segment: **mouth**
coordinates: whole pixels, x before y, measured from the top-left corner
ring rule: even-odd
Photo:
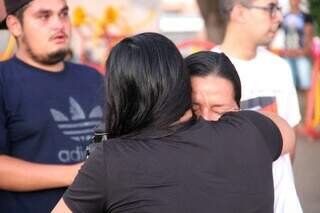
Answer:
[[[63,33],[59,33],[59,34],[54,35],[51,40],[58,44],[65,43],[67,41],[68,37],[67,35]]]
[[[270,36],[271,35],[275,35],[278,31],[278,28],[274,29],[273,29],[269,31]]]
[[[270,34],[275,35],[277,31],[269,31]]]

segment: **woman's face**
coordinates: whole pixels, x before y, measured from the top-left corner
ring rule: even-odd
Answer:
[[[200,76],[191,77],[192,91],[193,109],[197,116],[202,116],[206,120],[211,120],[216,121],[226,112],[239,110],[239,109],[234,98],[234,89],[232,83],[228,80],[224,78],[217,76],[213,75],[209,75],[204,77]]]

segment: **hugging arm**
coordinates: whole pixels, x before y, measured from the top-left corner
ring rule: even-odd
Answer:
[[[294,129],[291,127],[289,125],[286,121],[279,116],[273,113],[269,112],[260,112],[264,115],[273,121],[280,131],[282,137],[283,145],[281,155],[285,154],[290,153],[293,148],[294,150],[295,144],[295,136]]]

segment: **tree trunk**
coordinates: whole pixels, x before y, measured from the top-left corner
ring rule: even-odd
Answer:
[[[214,42],[214,44],[220,44],[222,41],[224,36],[225,30],[225,24],[221,15],[220,16],[219,7],[219,0],[197,0],[197,1],[200,11],[205,23],[207,35],[207,39],[210,41]]]

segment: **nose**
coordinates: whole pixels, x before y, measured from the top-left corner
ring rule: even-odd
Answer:
[[[55,29],[63,29],[65,26],[67,21],[68,20],[64,18],[59,16],[60,15],[58,15],[54,17],[53,20],[53,25]]]
[[[202,117],[206,120],[210,119],[209,118],[209,110],[208,109],[204,107],[205,108],[202,108],[200,113]]]
[[[215,115],[211,110],[207,108],[203,108],[200,113],[202,118],[206,120],[213,121],[219,120],[218,119],[217,115],[216,117]]]
[[[63,28],[63,24],[61,20],[57,17],[55,17],[52,23],[53,28],[56,29],[62,29]]]

